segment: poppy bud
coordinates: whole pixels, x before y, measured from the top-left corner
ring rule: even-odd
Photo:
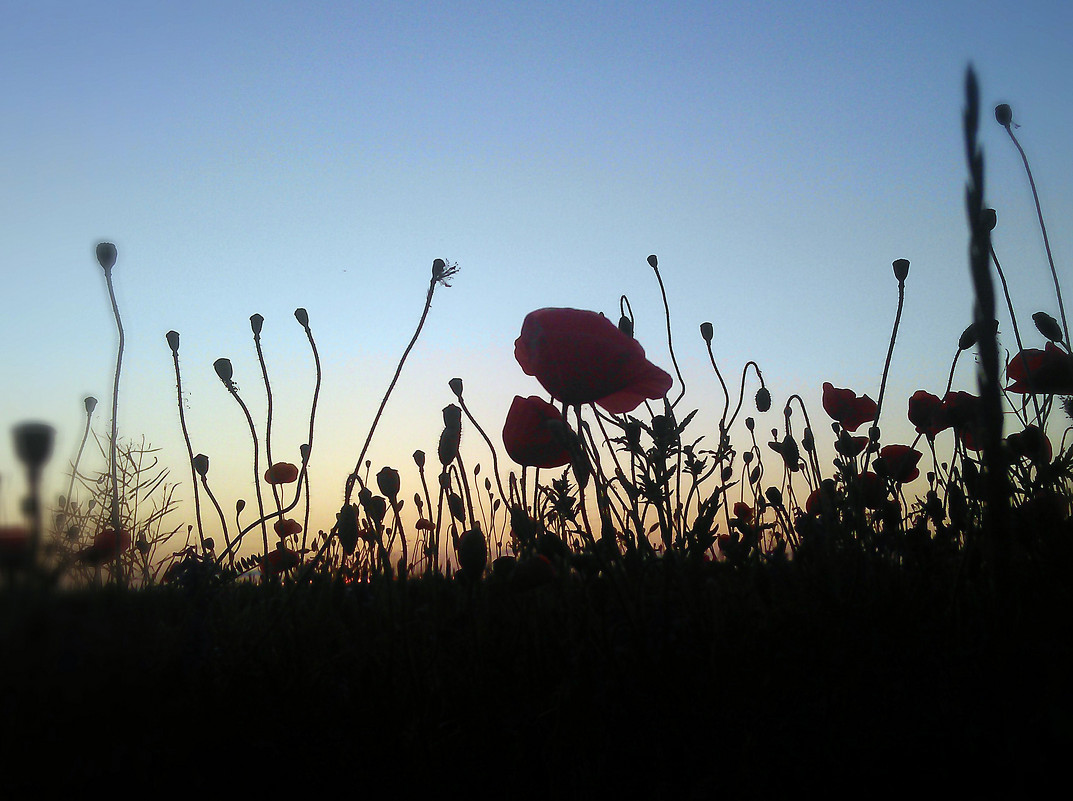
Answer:
[[[767,412],[771,406],[771,396],[766,387],[761,387],[757,392],[755,398],[755,402],[757,410],[762,413]]]
[[[13,430],[16,453],[20,461],[32,470],[39,469],[51,456],[55,434],[55,429],[46,423],[29,422],[16,425]]]
[[[458,454],[460,443],[460,428],[453,428],[449,426],[444,428],[439,441],[438,448],[438,456],[441,464],[445,467],[453,462]]]
[[[815,449],[814,437],[811,428],[806,428],[803,433],[802,440],[802,446],[806,451],[812,453]]]
[[[488,551],[487,544],[483,533],[478,527],[463,533],[459,539],[458,550],[459,563],[468,578],[475,579],[479,578],[483,573],[487,563]]]
[[[432,273],[434,278],[439,279],[443,274],[446,268],[446,262],[442,259],[438,258],[434,260],[432,267]]]
[[[377,485],[381,493],[387,497],[393,503],[400,490],[400,477],[398,472],[392,468],[385,466],[376,476]]]
[[[337,514],[336,532],[345,553],[350,555],[354,552],[358,540],[357,507],[353,504],[344,504]]]
[[[308,328],[309,323],[309,319],[307,311],[305,308],[299,308],[295,310],[294,315],[296,319],[304,328]]]
[[[754,456],[753,451],[747,451],[742,454],[743,463],[747,465],[751,463]]]
[[[102,242],[96,245],[96,257],[101,267],[107,271],[111,269],[115,264],[117,259],[117,250],[115,245],[109,242]]]
[[[461,378],[456,377],[449,380],[449,386],[454,395],[461,400],[461,398],[463,391],[463,382]]]
[[[1009,127],[1012,122],[1012,108],[1007,104],[1000,104],[995,107],[995,117],[998,122],[1005,127]]]
[[[442,413],[445,427],[452,429],[460,430],[462,413],[461,408],[452,404],[443,408]]]
[[[192,464],[196,472],[202,477],[206,477],[209,469],[209,458],[204,454],[198,454],[193,457]]]
[[[425,455],[424,451],[420,450],[415,450],[413,457],[415,463],[419,469],[419,470],[423,470],[425,463]]]
[[[204,541],[204,545],[205,551],[209,552],[213,551],[215,546],[214,539],[210,537],[206,537]]]
[[[705,322],[700,325],[700,332],[702,337],[706,343],[711,343],[714,335],[714,330],[711,322]]]
[[[958,344],[959,350],[968,350],[976,344],[978,338],[975,324],[970,324],[963,332],[960,337]]]
[[[98,402],[96,398],[92,396],[87,396],[84,400],[84,404],[87,414],[92,414]]]
[[[240,513],[245,509],[246,503],[244,499],[238,499],[236,502],[236,514]]]
[[[263,326],[264,319],[262,315],[256,313],[250,317],[251,327],[255,336],[259,336]]]
[[[878,426],[873,425],[869,428],[868,433],[869,439],[871,443],[878,443],[880,439],[881,432]]]
[[[415,492],[414,497],[414,501],[419,513],[423,511],[424,502],[419,493]]]
[[[799,448],[795,440],[788,434],[781,443],[780,452],[783,457],[786,466],[791,472],[795,472],[799,469],[800,455]]]
[[[994,230],[997,225],[997,214],[995,210],[996,209],[988,208],[983,210],[981,217],[981,221],[983,225],[989,232]]]
[[[749,479],[751,484],[754,484],[758,482],[761,476],[761,469],[760,465],[756,465],[750,473]]]
[[[747,417],[745,420],[746,427],[751,433],[755,427],[755,420],[751,417]]]
[[[173,353],[177,353],[179,346],[179,333],[173,330],[166,333],[166,338],[170,348]]]
[[[621,332],[632,338],[634,335],[634,326],[633,321],[623,314],[618,323],[618,327]]]
[[[905,259],[897,259],[892,264],[895,276],[899,282],[904,282],[908,276],[910,264],[909,260]]]
[[[648,256],[647,261],[650,266],[654,269],[658,268],[658,263],[657,256],[653,254],[653,255]]]
[[[465,518],[465,508],[461,497],[457,493],[451,492],[448,497],[448,501],[449,509],[453,517],[460,522],[464,522]]]
[[[1055,318],[1044,312],[1040,311],[1033,314],[1032,318],[1038,331],[1053,342],[1060,343],[1063,341],[1063,335],[1060,327]]]
[[[224,383],[229,385],[233,376],[233,369],[230,361],[225,358],[220,358],[215,361],[213,366],[218,376]]]
[[[777,508],[782,506],[783,497],[781,492],[777,487],[771,486],[765,492],[765,496],[770,503]]]
[[[309,443],[304,443],[299,447],[301,459],[303,464],[307,464],[308,462],[311,450],[311,447]]]

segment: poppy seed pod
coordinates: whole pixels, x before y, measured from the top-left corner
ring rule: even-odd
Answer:
[[[233,376],[233,369],[230,361],[225,358],[220,358],[215,361],[213,365],[216,372],[220,379],[226,384],[230,384]]]
[[[308,314],[306,309],[300,307],[295,310],[294,315],[296,319],[304,328],[308,328],[309,322]]]
[[[192,464],[196,472],[202,477],[206,477],[209,469],[209,457],[204,454],[198,454],[193,457]]]
[[[1055,318],[1043,311],[1038,311],[1031,316],[1038,331],[1051,341],[1059,343],[1063,342],[1063,336],[1061,328]]]
[[[770,393],[765,387],[761,387],[757,392],[755,398],[755,404],[758,411],[762,413],[769,410],[771,406],[771,397]]]
[[[178,352],[180,339],[179,333],[173,330],[167,333],[166,337],[169,347],[173,354]]]
[[[904,282],[907,278],[909,272],[910,264],[909,260],[903,258],[895,260],[892,264],[893,270],[896,277],[899,282]]]
[[[442,259],[438,258],[434,260],[432,267],[432,274],[434,278],[438,280],[444,273],[446,269],[446,262]]]
[[[781,491],[777,487],[771,486],[765,492],[765,497],[774,507],[778,508],[782,506],[783,498]]]
[[[997,214],[994,208],[985,208],[981,215],[981,221],[984,226],[989,232],[994,230],[997,225]]]
[[[461,378],[456,377],[449,380],[449,387],[455,396],[461,400],[463,389],[463,382]]]
[[[97,260],[101,267],[107,271],[111,269],[115,264],[117,260],[117,250],[115,244],[108,242],[102,242],[97,244],[95,252]]]
[[[1012,108],[1006,103],[995,106],[995,117],[998,122],[1005,127],[1009,127],[1012,122]]]
[[[309,443],[304,443],[299,447],[300,455],[303,465],[308,463],[311,451],[311,447]]]
[[[47,462],[52,452],[55,434],[55,429],[48,424],[37,422],[27,422],[15,426],[13,430],[16,454],[22,463],[32,470],[37,470]]]
[[[751,433],[755,428],[755,422],[754,418],[750,417],[746,417],[745,422],[747,428]]]
[[[648,256],[647,261],[650,266],[654,269],[658,268],[658,263],[657,256],[653,254],[653,255]]]
[[[714,333],[713,324],[710,322],[703,322],[700,326],[700,332],[702,337],[706,343],[710,343],[713,339]]]
[[[236,514],[240,513],[245,509],[246,503],[244,499],[238,499],[236,502]]]
[[[92,396],[87,396],[84,400],[84,404],[87,414],[92,414],[98,402],[96,398]]]
[[[634,335],[634,324],[632,320],[623,314],[619,319],[618,327],[621,332],[632,338]]]
[[[413,459],[419,470],[423,470],[425,464],[425,460],[426,456],[425,452],[419,449],[415,451],[413,455]]]
[[[262,315],[256,313],[250,317],[251,328],[255,336],[259,336],[263,326],[264,319]]]

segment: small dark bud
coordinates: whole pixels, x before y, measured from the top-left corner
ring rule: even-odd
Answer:
[[[618,327],[621,332],[632,338],[634,335],[634,323],[626,316],[622,314],[618,323]]]
[[[449,386],[454,395],[461,400],[463,389],[463,382],[461,378],[456,377],[449,380]]]
[[[721,479],[723,483],[729,482],[733,475],[733,468],[729,466],[723,468],[721,472]],[[746,453],[751,456],[751,451]]]
[[[244,510],[246,503],[244,499],[238,499],[236,502],[236,514],[240,514]]]
[[[995,209],[988,208],[983,210],[981,220],[983,225],[989,232],[994,230],[997,225],[997,214]]]
[[[802,440],[802,446],[806,452],[812,453],[815,449],[815,445],[813,433],[810,428],[806,428],[803,433]]]
[[[87,396],[84,400],[84,404],[87,414],[92,414],[98,402],[96,398],[92,396]]]
[[[745,420],[746,427],[750,432],[754,431],[755,427],[755,420],[751,417],[747,417]]]
[[[251,328],[255,336],[259,336],[262,330],[264,319],[262,315],[256,313],[250,317]]]
[[[169,346],[174,355],[177,353],[179,348],[180,336],[178,332],[172,330],[165,335]]]
[[[765,496],[770,503],[775,507],[778,508],[782,506],[783,498],[781,491],[777,487],[771,486],[765,492]]]
[[[220,358],[215,361],[213,366],[218,376],[225,384],[229,384],[231,382],[233,375],[233,369],[230,361],[225,358]]]
[[[423,470],[425,464],[425,460],[426,456],[424,451],[420,450],[416,450],[413,455],[413,459],[419,470]]]
[[[757,392],[755,398],[755,402],[758,412],[767,412],[771,406],[771,397],[770,393],[765,387],[761,387]]]
[[[1038,331],[1052,342],[1061,343],[1063,339],[1062,331],[1056,319],[1047,313],[1041,311],[1033,314],[1032,318]]]
[[[658,261],[657,256],[653,254],[653,255],[648,256],[647,261],[650,266],[655,270],[658,266]]]
[[[309,443],[304,443],[299,447],[302,464],[307,464],[310,456],[311,448]]]
[[[881,435],[880,428],[874,425],[869,428],[868,433],[870,443],[874,444],[879,442]]]
[[[117,260],[117,250],[115,245],[109,242],[102,242],[96,245],[96,257],[101,267],[107,271],[111,269],[115,264]]]
[[[390,467],[385,466],[376,476],[377,485],[381,493],[394,503],[400,489],[400,477],[398,471]]]
[[[998,122],[1005,127],[1009,127],[1012,122],[1012,108],[1007,104],[1000,104],[995,107],[995,117]]]
[[[756,484],[760,480],[761,474],[761,469],[760,465],[755,466],[750,473],[749,479],[751,484]]]
[[[700,332],[702,337],[706,343],[710,343],[712,341],[714,334],[713,326],[711,322],[705,322],[700,325]]]
[[[445,427],[454,430],[460,430],[462,413],[461,408],[453,404],[450,404],[442,409],[442,414]]]
[[[299,308],[295,310],[294,315],[296,319],[304,328],[308,328],[309,324],[309,319],[307,311],[305,308]]]
[[[204,454],[198,454],[193,457],[192,463],[195,470],[202,478],[206,477],[209,469],[209,458]]]
[[[907,278],[909,272],[910,264],[909,260],[905,259],[897,259],[892,264],[893,270],[896,277],[899,282],[904,282]]]

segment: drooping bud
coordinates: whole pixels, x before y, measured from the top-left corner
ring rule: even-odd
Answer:
[[[295,310],[294,315],[296,319],[304,328],[308,328],[309,324],[309,317],[306,309],[300,307]]]
[[[989,232],[994,230],[997,225],[997,214],[994,208],[985,208],[982,213],[981,220],[983,225]]]
[[[761,387],[757,392],[755,398],[755,402],[757,410],[762,413],[768,411],[771,406],[771,396],[769,390],[765,387]]]
[[[263,326],[264,319],[262,315],[256,313],[250,317],[251,328],[255,336],[259,336]]]
[[[1032,318],[1037,330],[1052,342],[1060,343],[1064,340],[1062,330],[1055,318],[1043,311],[1033,313]]]
[[[903,258],[895,260],[892,265],[895,276],[900,283],[906,280],[909,272],[910,264],[909,260]]]
[[[178,332],[172,330],[167,333],[166,337],[169,347],[173,354],[177,353],[179,348],[180,336]]]
[[[619,320],[618,327],[621,332],[632,338],[634,335],[634,326],[633,322],[629,317],[622,315]]]
[[[117,250],[115,244],[108,242],[102,242],[97,244],[96,249],[96,257],[101,267],[108,272],[115,264],[117,260]]]
[[[998,122],[1005,127],[1009,127],[1012,122],[1012,108],[1007,104],[1003,103],[996,106],[995,109],[995,117]]]
[[[244,499],[238,499],[236,502],[236,514],[240,514],[244,510],[246,503]]]
[[[713,323],[709,322],[703,322],[700,326],[700,332],[702,337],[706,343],[711,343],[714,335]]]

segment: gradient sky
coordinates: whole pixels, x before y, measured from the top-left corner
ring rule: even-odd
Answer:
[[[63,2],[8,0],[0,37],[5,106],[0,135],[0,217],[5,243],[0,427],[39,418],[60,429],[48,484],[58,494],[81,432],[83,396],[99,397],[93,428],[108,431],[116,333],[94,243],[110,239],[120,250],[114,274],[127,337],[119,415],[121,437],[148,438],[189,488],[167,331],[178,330],[192,446],[212,459],[211,477],[226,509],[240,496],[251,502],[251,446],[244,418],[213,372],[212,361],[226,356],[258,421],[265,404],[248,318],[264,315],[263,345],[276,394],[275,457],[298,462],[313,388],[312,358],[293,309],[307,308],[325,369],[311,472],[316,527],[328,528],[378,404],[419,316],[434,257],[459,263],[452,288],[442,288],[369,452],[374,467],[397,466],[411,495],[415,448],[434,454],[450,377],[462,377],[473,413],[497,440],[512,396],[542,393],[513,360],[513,344],[526,312],[544,306],[588,307],[617,319],[620,294],[628,295],[648,357],[671,372],[658,286],[645,258],[657,253],[668,290],[678,358],[689,388],[683,407],[703,409],[691,431],[711,436],[722,402],[697,326],[714,323],[716,357],[730,378],[751,358],[759,362],[776,403],[757,429],[780,425],[782,403],[796,391],[808,402],[818,436],[829,430],[818,397],[824,380],[876,397],[897,299],[892,260],[912,261],[882,424],[886,442],[906,430],[905,399],[918,387],[941,393],[958,336],[971,319],[961,122],[965,67],[972,61],[981,81],[988,203],[999,210],[995,244],[1022,316],[1058,308],[1020,159],[990,109],[1008,101],[1034,168],[1060,274],[1067,281],[1073,256],[1073,94],[1073,5],[1056,2],[759,3],[751,2],[491,3]],[[7,442],[0,449],[0,521],[14,520],[24,485]],[[466,433],[468,463],[489,461],[480,437]],[[968,358],[954,387],[975,388]]]

